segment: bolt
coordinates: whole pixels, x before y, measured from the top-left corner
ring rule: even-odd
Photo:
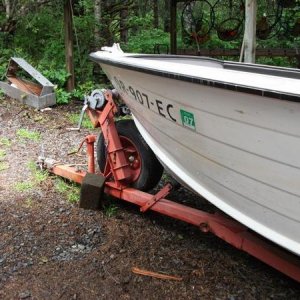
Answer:
[[[205,233],[209,232],[210,229],[208,224],[204,222],[199,225],[201,226],[199,226],[201,231]]]

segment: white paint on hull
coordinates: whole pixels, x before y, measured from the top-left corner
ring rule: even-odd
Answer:
[[[154,152],[165,165],[190,188],[204,197],[226,213],[260,234],[300,256],[300,126],[300,103],[278,100],[179,81],[107,65],[101,64],[103,68],[134,114],[136,123],[141,133]],[[131,87],[147,95],[150,103],[159,100],[158,109],[157,104],[141,105],[128,91],[120,89],[116,80],[121,80],[127,88]],[[180,109],[192,113],[195,120],[194,131],[182,125]],[[169,116],[166,109],[167,105],[172,105]],[[294,79],[298,84],[294,91],[299,91],[299,80]]]

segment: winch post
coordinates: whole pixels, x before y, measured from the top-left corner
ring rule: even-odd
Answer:
[[[94,144],[96,140],[96,137],[93,135],[88,135],[85,139],[85,141],[87,145],[87,149],[88,165],[88,172],[91,173],[95,173],[95,165],[94,148]]]
[[[112,174],[113,174],[114,180],[120,184],[119,180],[120,181],[128,179],[131,177],[131,172],[130,167],[126,159],[124,151],[115,125],[114,118],[115,112],[116,114],[118,110],[113,99],[113,95],[111,91],[107,90],[105,93],[105,98],[107,102],[102,112],[99,117],[99,122],[103,135],[105,142],[107,153],[107,158],[109,162]]]
[[[86,111],[94,127],[100,127],[103,135],[106,147],[107,156],[107,160],[109,163],[109,171],[104,173],[105,176],[111,173],[115,181],[121,189],[124,184],[120,183],[130,179],[131,175],[131,170],[126,158],[123,147],[120,140],[116,127],[114,120],[114,116],[119,111],[113,99],[113,91],[107,90],[103,92],[105,100],[103,107],[98,109],[93,107],[88,107]]]

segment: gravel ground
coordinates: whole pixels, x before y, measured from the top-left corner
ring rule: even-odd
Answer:
[[[74,126],[67,115],[71,112],[79,112],[80,106],[73,105],[58,107],[43,113],[21,105],[17,102],[10,99],[0,99],[0,299],[251,299],[300,299],[300,287],[297,283],[244,253],[238,251],[212,235],[202,233],[194,227],[153,213],[141,214],[137,207],[111,199],[106,199],[106,209],[102,211],[90,211],[79,209],[77,205],[68,201],[68,193],[59,192],[57,186],[57,178],[51,175],[39,180],[30,166],[37,158],[43,147],[46,155],[67,162],[84,162],[84,156],[67,156],[69,152],[75,148],[87,133],[96,131],[84,129],[81,133],[66,131],[66,127]],[[136,275],[131,272],[132,266],[151,271],[180,276],[184,279],[177,281],[164,280]],[[210,208],[206,201],[181,188],[172,198]],[[20,131],[25,129],[30,132],[38,132],[41,139],[21,136]]]

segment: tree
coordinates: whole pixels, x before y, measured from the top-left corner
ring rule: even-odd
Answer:
[[[125,2],[125,6],[124,4],[123,7],[120,8],[120,41],[126,43],[127,43],[128,37],[128,28],[127,24],[128,12],[128,4],[127,6]],[[127,0],[126,2],[128,2]]]
[[[60,2],[63,0],[57,0],[53,1],[49,0],[35,0],[37,1],[31,0],[2,0],[2,3],[0,3],[0,10],[5,11],[5,17],[0,26],[0,31],[5,32],[10,34],[14,34],[18,21],[23,17],[29,12],[36,11],[41,7],[45,5],[52,4],[55,2]]]
[[[165,32],[169,32],[170,30],[170,0],[164,0],[163,3],[163,13],[164,11],[163,15],[164,25],[164,30]]]
[[[73,12],[72,4],[72,0],[65,0],[64,7],[64,17],[65,39],[65,48],[66,66],[67,72],[71,75],[68,77],[67,84],[67,91],[73,91],[75,87],[74,63],[73,44],[73,23],[72,10]]]
[[[159,17],[158,4],[158,0],[153,0],[153,26],[154,28],[158,28],[159,26]]]
[[[95,22],[94,33],[95,47],[96,49],[99,47],[101,38],[101,29],[100,29],[102,18],[102,1],[100,0],[95,0],[94,3],[94,14]]]

